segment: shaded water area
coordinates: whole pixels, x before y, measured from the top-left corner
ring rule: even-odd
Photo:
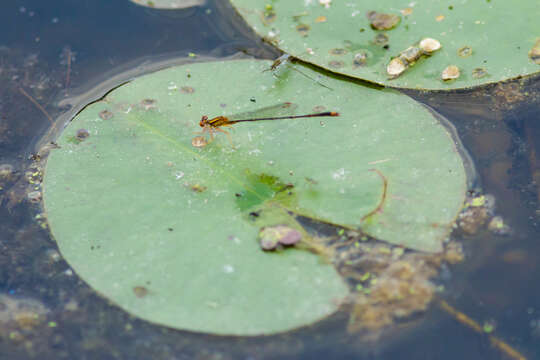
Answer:
[[[439,300],[404,329],[369,344],[346,332],[348,317],[340,313],[323,322],[281,335],[247,338],[209,336],[165,328],[134,318],[93,291],[75,274],[61,257],[43,219],[39,218],[41,211],[39,185],[41,174],[35,166],[36,154],[43,143],[52,140],[63,124],[84,106],[136,75],[188,60],[228,57],[240,52],[267,59],[275,58],[278,54],[251,34],[227,6],[213,6],[166,12],[139,7],[127,1],[94,0],[78,1],[13,0],[2,3],[0,49],[0,176],[0,358],[19,359],[297,359],[509,359],[512,353],[494,345],[489,336],[494,335],[527,358],[540,358],[540,281],[539,206],[540,162],[538,158],[540,130],[540,78],[518,80],[470,91],[423,93],[408,90],[408,95],[430,106],[452,122],[476,166],[477,178],[473,191],[494,195],[497,212],[510,227],[510,234],[500,235],[482,228],[473,235],[455,233],[455,238],[463,242],[465,261],[444,268],[436,282],[444,287],[438,297],[479,323],[495,326],[491,333],[475,331],[439,306]]]

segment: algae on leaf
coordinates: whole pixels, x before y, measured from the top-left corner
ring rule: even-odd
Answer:
[[[50,154],[44,180],[44,201],[50,227],[64,257],[91,286],[129,312],[156,323],[187,330],[232,335],[260,335],[285,331],[316,322],[334,313],[349,290],[333,267],[312,253],[295,249],[270,253],[262,251],[257,239],[262,226],[291,225],[294,213],[364,231],[384,241],[427,252],[439,252],[463,203],[466,190],[466,176],[462,160],[448,131],[429,111],[405,96],[389,90],[374,90],[326,77],[323,82],[328,88],[295,71],[282,71],[279,78],[262,71],[272,65],[266,61],[244,60],[183,65],[143,76],[110,92],[104,99],[88,106],[68,125],[57,142],[61,146]],[[214,141],[199,149],[191,145],[202,115],[215,116],[255,110],[288,101],[297,104],[297,114],[330,111],[339,111],[340,117],[317,118],[241,123],[228,128],[234,148],[225,135],[217,133]],[[388,180],[386,199],[378,212],[360,221],[378,206],[384,189],[380,174]],[[302,66],[302,72],[317,80],[319,73]]]
[[[305,61],[338,73],[397,88],[445,89],[466,88],[532,74],[540,72],[540,66],[529,53],[540,34],[540,7],[537,0],[510,1],[468,1],[456,2],[426,1],[409,3],[395,0],[335,1],[304,1],[230,0],[240,14],[256,32],[283,51]],[[387,72],[386,67],[402,53],[424,38],[434,38],[442,44],[442,48],[430,56],[423,56],[407,64],[407,70],[397,77]],[[461,75],[453,81],[444,81],[440,75],[451,64],[461,69]],[[464,48],[469,50],[465,55]]]

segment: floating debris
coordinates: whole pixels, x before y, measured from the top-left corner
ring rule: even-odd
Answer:
[[[199,184],[193,184],[195,185],[191,185],[190,188],[193,191],[199,193],[201,193],[207,190],[207,187]]]
[[[192,87],[186,86],[184,86],[180,88],[180,92],[186,94],[191,94],[195,92],[195,89]]]
[[[466,57],[467,57],[471,56],[473,52],[472,48],[469,46],[464,46],[457,50],[458,56],[465,58]]]
[[[310,26],[306,24],[301,24],[297,25],[296,29],[301,36],[303,37],[307,37],[309,33],[310,29]]]
[[[0,165],[0,181],[8,181],[12,179],[14,174],[14,167],[10,164],[4,164]]]
[[[295,244],[299,242],[302,238],[302,236],[300,232],[294,229],[289,228],[288,230],[280,240],[279,242],[280,244],[290,246]]]
[[[413,12],[413,8],[410,7],[400,10],[400,13],[404,16],[408,16],[412,14]]]
[[[197,136],[192,139],[192,146],[199,148],[205,147],[208,143],[205,137],[201,136]]]
[[[444,256],[444,260],[450,264],[456,264],[461,262],[464,260],[464,256],[462,244],[458,242],[454,241],[451,241],[446,244],[445,249]]]
[[[476,234],[482,226],[486,223],[488,216],[487,210],[483,207],[471,207],[466,209],[459,215],[457,223],[463,232],[470,235]]]
[[[528,54],[529,58],[535,63],[539,65],[540,65],[540,37],[536,42],[531,49]]]
[[[32,191],[27,194],[28,199],[32,202],[35,203],[39,202],[41,199],[42,195],[40,191]]]
[[[314,179],[309,177],[305,177],[306,182],[310,185],[318,185],[318,181],[317,181]]]
[[[375,30],[388,30],[392,29],[400,22],[401,18],[397,15],[394,14],[378,13],[375,11],[369,11],[366,15],[370,22],[371,27]]]
[[[380,33],[376,35],[373,41],[376,45],[380,45],[382,46],[386,45],[389,41],[389,36],[383,33]]]
[[[356,67],[362,67],[366,65],[367,63],[368,54],[364,52],[360,53],[358,53],[354,55],[353,61],[353,65]]]
[[[353,271],[347,270],[346,275],[353,275],[355,279],[362,283],[355,286],[358,293],[354,298],[352,313],[348,328],[349,332],[365,331],[368,340],[375,339],[380,335],[382,330],[395,322],[404,320],[412,315],[426,310],[434,295],[436,287],[429,279],[437,273],[436,264],[441,261],[435,257],[423,256],[416,254],[407,256],[400,260],[392,260],[391,255],[376,255],[372,250],[370,257],[380,256],[383,262],[379,263],[376,268],[370,269],[369,276],[367,272],[355,275]]]
[[[332,55],[345,55],[347,52],[347,50],[342,48],[336,48],[329,50],[329,52]]]
[[[434,19],[438,22],[440,22],[444,20],[445,16],[443,15],[439,15]]]
[[[443,81],[448,81],[453,80],[459,78],[460,74],[460,71],[458,67],[454,65],[448,65],[443,71],[441,76]]]
[[[387,73],[391,78],[395,78],[399,76],[407,69],[415,64],[417,60],[424,56],[430,56],[435,51],[441,48],[440,42],[431,38],[424,38],[420,43],[409,47],[398,54],[398,56],[391,59],[387,66]]]
[[[156,108],[156,102],[158,102],[154,99],[143,99],[140,103],[144,110],[149,110],[155,108]]]
[[[488,225],[488,230],[496,234],[501,235],[506,235],[510,233],[510,226],[506,225],[502,217],[500,216],[496,216],[491,219],[491,220]]]
[[[472,74],[473,78],[478,79],[482,78],[488,75],[488,73],[486,69],[482,68],[475,68],[474,70],[473,68]]]
[[[266,251],[274,250],[279,246],[280,241],[291,228],[290,228],[285,225],[276,225],[278,226],[265,227],[261,228],[258,235],[261,248]]]
[[[513,108],[519,103],[525,100],[529,95],[525,89],[524,89],[522,84],[514,83],[510,82],[510,83],[499,82],[494,90],[495,100],[499,107],[508,110]]]
[[[397,77],[403,73],[407,68],[408,67],[399,56],[395,58],[393,58],[387,66],[387,72],[392,78]]]
[[[76,139],[80,141],[82,141],[89,137],[90,135],[88,130],[84,129],[78,129],[76,133]]]
[[[112,118],[113,117],[113,113],[107,109],[100,112],[99,112],[98,116],[103,120],[108,120]]]
[[[147,288],[143,286],[136,286],[134,287],[133,288],[133,292],[137,298],[142,298],[148,295],[149,292]]]
[[[333,68],[340,68],[344,66],[345,65],[343,61],[341,61],[333,60],[328,63],[329,66]]]
[[[465,203],[464,208],[457,218],[457,225],[465,234],[475,234],[485,225],[487,221],[493,214],[495,210],[495,200],[493,196],[489,194],[469,198]]]
[[[269,4],[267,4],[266,6],[265,4],[265,9],[262,15],[262,20],[265,25],[267,25],[273,22],[274,22],[277,17],[277,15],[274,10],[273,6]]]
[[[267,4],[265,5],[264,6],[264,10],[263,14],[265,22],[271,22],[275,20],[276,18],[276,13],[274,10],[274,6],[270,5],[272,4]]]
[[[40,301],[29,298],[18,298],[5,295],[0,295],[0,324],[2,327],[3,331],[12,328],[18,328],[24,330],[30,330],[45,322],[47,314],[51,311],[43,305]]]
[[[298,22],[300,21],[302,17],[309,15],[309,13],[305,11],[302,12],[294,15],[293,14],[292,18],[294,22]]]
[[[316,23],[320,23],[325,22],[327,21],[327,17],[325,16],[318,16],[315,20]]]
[[[420,41],[419,46],[426,54],[430,54],[435,51],[439,50],[441,47],[441,45],[439,41],[435,39],[431,38],[424,38],[424,39]]]
[[[259,239],[260,245],[263,250],[268,251],[276,249],[278,245],[291,246],[301,241],[302,235],[299,231],[290,227],[286,225],[275,225],[277,226],[262,227],[258,235]]]
[[[412,63],[416,61],[422,56],[423,52],[419,47],[415,46],[412,46],[400,53],[400,58],[407,61],[408,63]]]

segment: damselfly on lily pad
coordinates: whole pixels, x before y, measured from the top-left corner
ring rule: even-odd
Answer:
[[[430,111],[404,95],[388,90],[376,90],[325,77],[326,88],[295,71],[279,78],[264,70],[272,64],[266,61],[241,60],[183,65],[137,78],[107,94],[105,98],[87,106],[66,127],[49,157],[44,182],[44,201],[50,227],[62,253],[78,275],[106,297],[133,314],[153,322],[177,328],[218,334],[257,335],[285,331],[319,321],[336,311],[349,290],[334,268],[316,255],[293,247],[283,251],[262,251],[258,236],[263,226],[288,225],[287,217],[298,215],[367,232],[378,239],[428,252],[439,252],[463,203],[466,190],[466,177],[463,161],[448,130]],[[297,114],[339,112],[339,116],[248,122],[228,127],[234,148],[224,134],[214,134],[214,140],[196,148],[192,143],[203,117],[230,116],[286,103],[295,103]],[[320,75],[307,67],[301,70],[316,80]],[[83,128],[86,135],[81,141],[75,141]],[[386,193],[384,204],[379,209],[382,193]]]

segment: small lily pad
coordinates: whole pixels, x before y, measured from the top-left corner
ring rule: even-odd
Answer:
[[[537,0],[507,1],[470,1],[455,3],[429,1],[405,3],[397,0],[334,1],[322,3],[318,1],[286,1],[272,2],[272,22],[265,21],[263,16],[268,0],[230,0],[238,12],[255,31],[284,52],[309,63],[325,68],[330,71],[397,88],[446,89],[466,88],[537,73],[540,71],[538,45],[534,45],[540,35],[540,7]],[[395,57],[424,38],[433,38],[440,42],[442,48],[429,57],[423,57],[397,76],[394,71],[388,76],[386,69]],[[461,77],[450,82],[441,79],[441,73],[450,63],[461,69]],[[329,50],[342,47],[348,52],[336,55]],[[475,76],[480,68],[485,69],[486,76]],[[357,65],[358,57],[363,57],[362,66]]]
[[[404,95],[391,90],[375,90],[330,78],[323,78],[324,87],[313,80],[321,75],[305,66],[300,72],[283,70],[278,78],[265,71],[272,63],[265,61],[244,60],[183,65],[143,76],[110,92],[104,99],[87,106],[63,131],[48,159],[44,182],[44,203],[50,227],[62,253],[77,273],[99,292],[133,314],[153,322],[177,328],[219,334],[250,335],[270,334],[310,324],[334,313],[349,290],[334,268],[316,255],[294,247],[278,252],[262,252],[256,237],[262,227],[294,224],[296,214],[350,228],[359,228],[382,240],[429,252],[439,252],[463,203],[467,182],[462,160],[448,131],[428,110]],[[225,128],[231,136],[215,131],[213,142],[199,125],[202,115],[213,117],[266,108],[293,101],[297,115],[335,110],[341,116],[239,123]],[[192,144],[193,137],[206,136],[207,144],[198,148]],[[84,128],[89,135],[81,142],[71,141]],[[193,93],[180,91],[185,87],[193,88]]]

